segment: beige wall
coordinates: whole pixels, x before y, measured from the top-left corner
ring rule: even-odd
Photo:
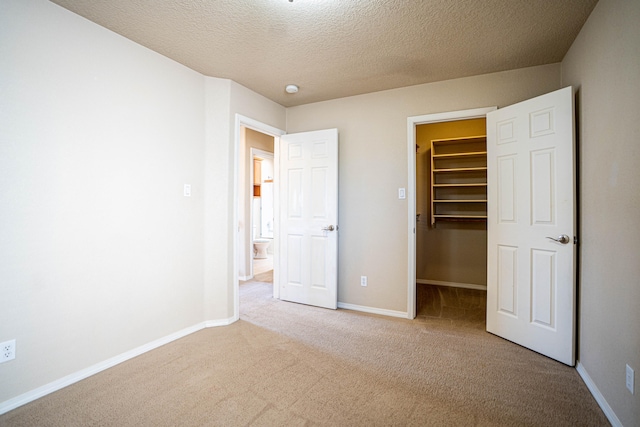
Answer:
[[[16,339],[16,359],[0,365],[0,411],[86,375],[156,342],[208,325],[224,324],[234,319],[233,255],[236,157],[236,113],[281,129],[285,128],[285,108],[231,81],[203,76],[45,0],[4,0],[0,20],[0,198],[0,341]],[[191,184],[192,197],[183,197],[183,184]]]
[[[235,310],[237,284],[233,281],[238,269],[234,261],[239,215],[236,187],[239,171],[240,134],[236,130],[236,116],[240,115],[260,122],[277,129],[284,129],[286,122],[285,108],[230,80],[207,77],[205,93],[206,101],[205,188],[205,259],[204,264],[205,286],[205,318],[213,324],[234,321],[237,317]]]
[[[407,200],[398,200],[398,187],[408,188],[407,118],[411,116],[492,106],[505,106],[560,88],[560,64],[548,65],[409,87],[300,106],[287,109],[287,132],[294,132],[328,128],[339,128],[339,159],[340,165],[339,204],[339,302],[407,313],[408,261],[408,213]],[[368,287],[360,287],[360,275],[368,275]]]
[[[577,87],[578,144],[580,195],[579,347],[578,359],[624,426],[640,425],[640,265],[638,261],[640,250],[640,229],[638,222],[640,207],[640,142],[640,2],[633,0],[600,0],[562,63],[562,84]],[[635,396],[625,388],[625,364],[629,364],[636,372]]]
[[[416,128],[416,141],[420,148],[416,154],[416,211],[420,216],[416,224],[416,277],[418,281],[439,281],[486,286],[487,268],[487,246],[486,221],[438,221],[435,226],[431,226],[431,196],[430,192],[431,174],[431,141],[435,139],[453,138],[486,135],[486,118],[418,125]]]
[[[407,202],[397,199],[397,188],[407,186],[406,117],[471,108],[507,105],[560,88],[571,83],[579,88],[577,100],[580,167],[580,257],[579,360],[624,425],[635,425],[640,418],[639,390],[633,397],[624,387],[624,363],[640,372],[639,262],[640,236],[636,214],[639,209],[639,136],[640,3],[632,0],[601,0],[562,63],[416,86],[286,109],[229,80],[205,77],[44,0],[4,0],[0,17],[0,196],[0,341],[17,339],[17,359],[0,365],[0,403],[197,323],[233,320],[235,299],[234,269],[236,149],[236,113],[289,132],[337,127],[340,132],[340,242],[339,301],[351,304],[406,312],[407,308]],[[192,196],[186,199],[181,192],[184,184],[192,184]],[[359,275],[369,275],[369,287],[359,287]]]
[[[203,321],[203,266],[204,102],[205,77],[46,1],[3,0],[0,18],[0,251],[0,342],[16,338],[16,360],[0,364],[0,403],[4,401]],[[192,197],[183,197],[183,184],[192,184]]]

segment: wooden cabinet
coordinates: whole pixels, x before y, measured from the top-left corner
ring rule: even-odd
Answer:
[[[254,197],[261,197],[261,190],[262,164],[262,160],[254,159],[253,162],[253,193]]]
[[[434,227],[436,222],[445,220],[454,221],[486,221],[487,215],[487,171],[486,148],[486,135],[479,136],[431,140],[431,223]]]

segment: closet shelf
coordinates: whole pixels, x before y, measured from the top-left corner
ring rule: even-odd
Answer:
[[[476,152],[455,153],[447,154],[437,154],[432,156],[433,158],[438,159],[450,158],[463,157],[486,157],[487,152],[485,151],[480,151]]]
[[[485,199],[442,199],[438,200],[433,200],[433,203],[485,203],[488,201]]]
[[[436,169],[432,171],[436,173],[445,172],[464,172],[483,171],[487,171],[487,167],[483,167],[464,167],[450,168]]]
[[[485,187],[488,185],[485,183],[454,183],[450,184],[432,184],[432,187],[436,188],[457,187]]]
[[[456,221],[475,221],[486,220],[487,176],[486,145],[486,135],[477,136],[431,140],[431,225],[435,226],[437,220]]]
[[[484,215],[434,215],[435,218],[443,220],[458,220],[462,221],[471,220],[486,220],[488,216]]]

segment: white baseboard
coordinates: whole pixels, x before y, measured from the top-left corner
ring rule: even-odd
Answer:
[[[239,319],[238,317],[232,317],[230,318],[217,320],[213,320],[205,321],[203,326],[207,328],[212,327],[227,326],[233,323]]]
[[[246,281],[252,279],[253,279],[253,275],[250,275],[246,276],[240,276],[237,278],[241,281]]]
[[[577,372],[581,377],[598,404],[613,427],[623,427],[623,425],[616,415],[615,413],[599,390],[582,364],[577,360],[576,368]]]
[[[407,318],[408,314],[407,312],[403,312],[385,309],[370,307],[338,302],[338,308],[347,309],[357,311],[388,316],[394,317]]]
[[[433,280],[427,279],[417,279],[415,283],[421,284],[425,284],[432,285],[453,287],[471,289],[478,290],[482,290],[487,291],[487,285],[454,282]]]
[[[47,384],[3,402],[0,402],[0,415],[49,394],[80,381],[93,375],[166,344],[191,334],[205,328],[229,325],[238,319],[228,318],[229,319],[214,320],[206,321],[181,330],[111,358],[84,369],[71,374]]]

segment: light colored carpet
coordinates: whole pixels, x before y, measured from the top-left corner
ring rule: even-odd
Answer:
[[[270,283],[246,282],[241,286],[241,320],[230,326],[206,329],[152,351],[1,416],[1,426],[175,426],[179,425],[234,426],[312,426],[316,425],[367,426],[607,426],[608,422],[574,369],[491,335],[465,321],[424,317],[411,321],[341,310],[334,311],[273,300]]]
[[[273,271],[272,269],[270,270],[256,274],[253,279],[252,282],[256,282],[271,283],[272,285],[273,279]]]

